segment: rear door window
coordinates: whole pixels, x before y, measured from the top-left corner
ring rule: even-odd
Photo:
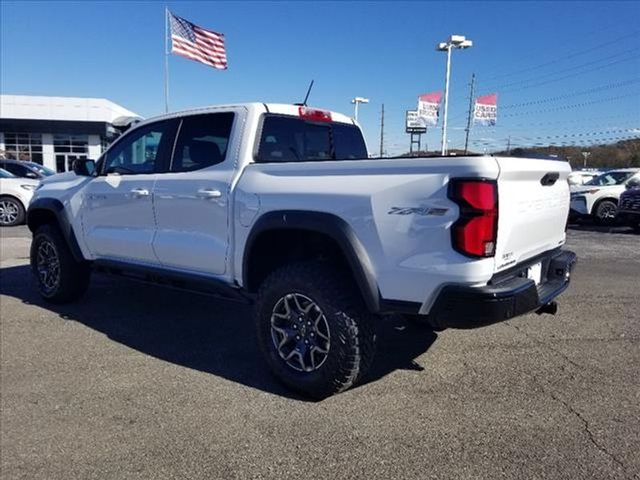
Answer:
[[[225,159],[235,113],[229,112],[189,116],[183,119],[176,144],[170,170],[174,172],[181,172],[199,170],[220,163]]]
[[[276,162],[315,161],[358,159],[366,159],[368,156],[362,135],[356,126],[346,124],[308,121],[294,117],[271,115],[267,115],[264,119],[261,138],[256,161],[265,163]]]

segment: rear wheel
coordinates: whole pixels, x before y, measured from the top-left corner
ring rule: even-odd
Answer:
[[[596,222],[602,225],[613,225],[615,222],[617,207],[617,203],[612,200],[604,200],[599,202],[595,210],[595,218]]]
[[[78,262],[73,256],[66,242],[57,228],[51,225],[42,225],[35,232],[31,248],[31,266],[36,279],[39,292],[44,299],[53,303],[65,303],[75,300],[84,294],[88,286],[90,275],[89,266],[84,262]]]
[[[15,198],[7,196],[2,196],[0,199],[0,226],[15,226],[24,223],[25,217],[25,209],[21,202]]]
[[[358,292],[343,272],[321,262],[301,262],[282,267],[267,278],[260,289],[256,306],[256,322],[259,344],[267,362],[277,378],[289,387],[313,398],[321,399],[349,388],[364,376],[372,361],[375,348],[374,318],[367,310]]]

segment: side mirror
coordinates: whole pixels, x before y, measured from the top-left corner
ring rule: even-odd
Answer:
[[[73,170],[77,175],[82,176],[95,176],[96,170],[96,164],[94,160],[90,159],[76,159],[73,164]]]
[[[25,174],[25,177],[35,179],[39,178],[38,175],[32,172],[29,172]]]
[[[625,189],[630,190],[628,189],[636,188],[640,187],[640,179],[634,178],[630,179],[625,185]]]

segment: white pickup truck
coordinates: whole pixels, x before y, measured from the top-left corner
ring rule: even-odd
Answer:
[[[318,399],[346,389],[363,377],[374,356],[376,320],[386,313],[397,313],[427,322],[435,328],[468,328],[490,324],[533,311],[555,313],[554,298],[567,288],[575,254],[562,249],[569,206],[568,163],[561,161],[483,156],[369,159],[361,131],[353,120],[341,114],[295,105],[254,103],[206,108],[162,116],[140,123],[117,140],[97,161],[77,161],[72,172],[44,179],[28,209],[28,225],[33,233],[31,261],[41,296],[52,302],[72,301],[85,293],[91,270],[100,270],[253,303],[259,342],[267,363],[281,382]]]

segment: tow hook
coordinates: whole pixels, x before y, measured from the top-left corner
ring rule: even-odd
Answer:
[[[549,314],[553,315],[557,314],[558,306],[557,302],[553,301],[546,304],[539,308],[536,312],[538,315],[545,314]]]

